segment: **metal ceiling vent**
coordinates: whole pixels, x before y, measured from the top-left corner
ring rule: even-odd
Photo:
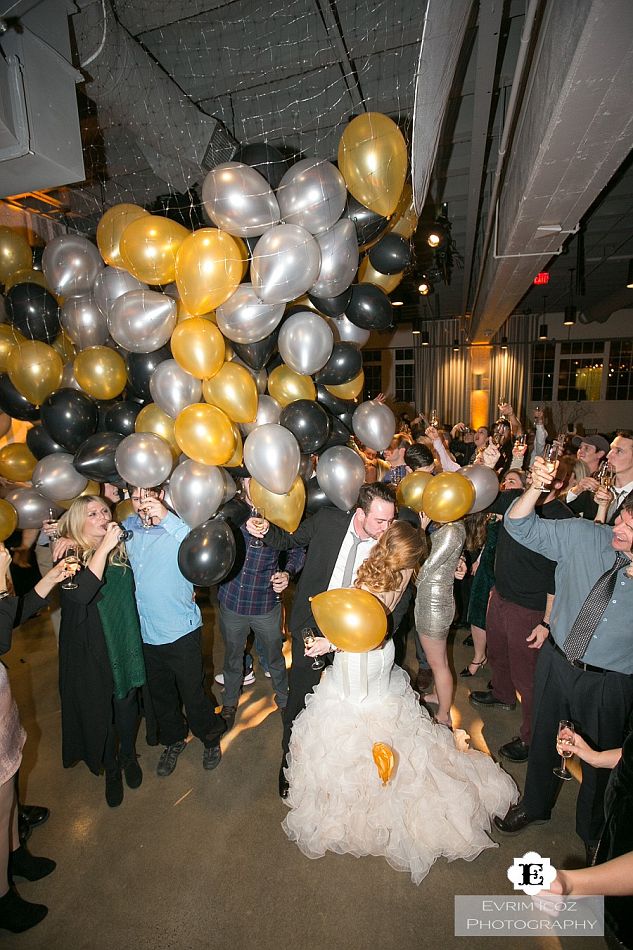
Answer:
[[[203,179],[208,169],[232,157],[238,144],[219,120],[202,112],[117,20],[109,0],[76,0],[80,11],[72,17],[81,64],[86,77],[86,91],[96,104],[101,127],[117,126],[126,128],[134,138],[154,173],[176,191],[184,192]]]

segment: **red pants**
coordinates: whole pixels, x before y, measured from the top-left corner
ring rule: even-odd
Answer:
[[[538,649],[530,649],[526,639],[543,618],[543,611],[526,608],[505,600],[493,587],[486,618],[487,654],[492,668],[493,678],[493,696],[501,702],[510,704],[516,701],[516,691],[521,694],[522,718],[520,737],[526,744],[530,744],[534,677],[534,672],[539,653]]]

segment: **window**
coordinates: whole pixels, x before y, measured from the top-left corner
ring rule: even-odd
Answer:
[[[606,393],[606,398],[610,400],[628,400],[633,399],[633,340],[612,340],[610,346],[610,356],[608,364],[608,371]]]
[[[540,403],[552,400],[555,359],[555,344],[551,342],[539,342],[534,345],[532,364],[532,376],[531,399],[535,402]]]
[[[364,380],[364,399],[374,399],[382,390],[382,355],[380,350],[365,350],[362,354],[363,358]]]
[[[604,347],[604,341],[568,341],[562,343],[560,351],[557,397],[558,401],[592,401],[599,400],[601,396]]]
[[[396,402],[414,403],[414,351],[412,347],[410,348],[396,348],[395,353],[395,398]]]

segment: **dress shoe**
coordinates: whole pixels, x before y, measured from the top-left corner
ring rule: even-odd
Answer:
[[[0,899],[0,928],[15,933],[24,932],[41,922],[48,913],[48,908],[44,905],[27,902],[11,887]]]
[[[511,741],[499,748],[498,754],[507,760],[518,763],[522,763],[528,761],[529,750],[529,746],[518,737],[514,737]]]
[[[526,813],[522,802],[520,802],[510,808],[503,820],[494,816],[494,826],[502,833],[510,836],[518,834],[531,824],[541,824],[546,823],[549,819],[530,818]]]
[[[422,695],[423,694],[429,691],[433,683],[433,672],[429,669],[419,669],[416,679],[416,691]]]
[[[469,695],[469,702],[474,706],[500,709],[510,711],[514,710],[516,706],[516,702],[509,704],[496,699],[491,691],[471,691]]]
[[[45,823],[48,819],[50,815],[50,810],[43,806],[19,805],[19,819],[25,821],[32,828]]]
[[[8,866],[10,878],[19,877],[29,881],[37,881],[51,874],[56,869],[56,862],[48,858],[35,856],[30,853],[25,847],[21,846],[10,853]]]
[[[105,796],[108,806],[113,808],[121,805],[124,796],[122,775],[120,768],[112,770],[107,770],[105,774]]]
[[[121,756],[121,764],[127,786],[131,789],[136,789],[142,784],[143,776],[142,770],[138,762],[136,753],[128,757]]]
[[[485,657],[480,661],[471,661],[466,668],[465,668],[459,673],[460,677],[471,677],[475,675],[486,666],[487,660],[487,656],[483,656]],[[471,667],[475,667],[475,671],[474,674],[471,670]]]
[[[289,784],[285,776],[285,765],[282,765],[279,772],[279,794],[282,799],[287,799],[289,792]]]

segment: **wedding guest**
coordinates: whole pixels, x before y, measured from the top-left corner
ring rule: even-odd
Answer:
[[[575,485],[570,485],[565,500],[575,514],[592,520],[597,512],[597,507],[593,496],[599,485],[595,476],[602,462],[606,459],[610,449],[609,441],[603,436],[598,434],[591,436],[576,437],[571,442],[577,449],[577,459],[585,465],[587,470],[585,474],[577,480]]]
[[[382,477],[382,482],[397,485],[402,478],[407,474],[404,458],[405,452],[407,448],[411,443],[410,437],[404,433],[397,433],[383,454],[389,468]]]

